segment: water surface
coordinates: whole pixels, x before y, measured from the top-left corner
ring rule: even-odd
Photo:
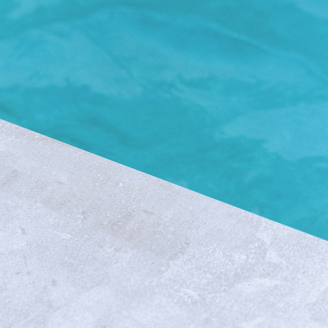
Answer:
[[[328,240],[328,41],[328,5],[326,1],[284,0],[182,1],[121,0],[117,1],[83,0],[6,0],[0,6],[0,118],[33,130],[220,200]]]

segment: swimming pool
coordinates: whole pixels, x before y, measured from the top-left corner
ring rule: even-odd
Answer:
[[[167,1],[161,5],[151,0],[126,1],[50,0],[46,1],[6,1],[0,15],[0,118],[49,136],[249,211],[328,240],[328,77],[327,45],[328,29],[328,5],[323,1],[284,0],[258,1],[206,1]]]

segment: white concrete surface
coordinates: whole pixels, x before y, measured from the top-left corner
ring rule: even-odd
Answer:
[[[238,327],[249,328],[270,327],[275,328],[328,327],[328,242],[316,238],[115,163],[0,120],[0,328],[36,327],[63,328],[106,327],[121,328]]]

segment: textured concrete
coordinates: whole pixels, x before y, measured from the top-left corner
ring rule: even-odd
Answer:
[[[115,163],[5,122],[0,122],[0,327],[47,327],[51,328],[116,327],[146,328],[173,327],[280,327],[328,327],[328,243],[324,241]]]

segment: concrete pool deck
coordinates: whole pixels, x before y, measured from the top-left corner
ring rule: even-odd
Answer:
[[[328,327],[328,242],[295,230],[89,153],[0,120],[0,328],[37,327],[93,327],[97,328],[112,327],[151,327],[273,327]]]

